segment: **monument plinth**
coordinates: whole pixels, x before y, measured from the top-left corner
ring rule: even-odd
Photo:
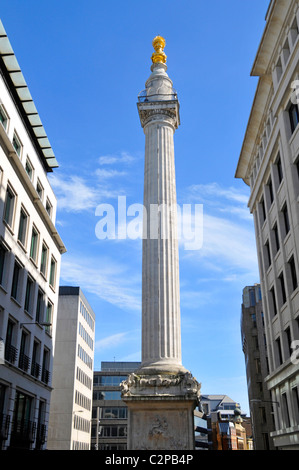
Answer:
[[[165,40],[158,35],[153,41],[155,51],[152,56],[151,74],[146,83],[146,88],[138,97],[138,110],[145,137],[144,201],[142,267],[142,361],[140,369],[130,376],[122,385],[122,397],[128,407],[128,450],[190,450],[194,449],[194,435],[193,412],[200,396],[200,386],[194,377],[182,366],[181,355],[180,301],[178,244],[177,227],[177,209],[173,135],[180,123],[178,98],[171,81],[167,74],[166,57],[164,52]]]

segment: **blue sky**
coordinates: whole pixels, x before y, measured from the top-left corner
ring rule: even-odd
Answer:
[[[212,3],[201,0],[154,0],[147,2],[134,0],[86,1],[54,0],[50,2],[31,0],[1,0],[1,17],[60,166],[50,177],[58,201],[57,228],[68,250],[62,259],[61,285],[80,285],[96,314],[95,370],[100,370],[101,361],[141,360],[141,240],[98,240],[94,229],[99,220],[94,211],[99,204],[107,203],[117,207],[117,196],[126,196],[128,205],[143,202],[143,178],[144,134],[139,121],[136,104],[138,95],[150,74],[152,39],[158,34],[165,37],[168,71],[179,97],[181,124],[175,135],[176,182],[178,203],[203,204],[204,220],[203,245],[200,250],[187,251],[180,244],[180,268],[183,365],[202,383],[202,394],[226,394],[240,403],[243,410],[249,412],[244,360],[240,335],[240,316],[243,287],[259,282],[253,222],[247,206],[249,188],[234,176],[257,82],[257,77],[250,77],[250,71],[262,35],[269,0],[216,0]]]

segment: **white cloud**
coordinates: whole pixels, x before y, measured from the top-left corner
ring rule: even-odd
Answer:
[[[54,191],[57,198],[57,204],[58,210],[63,210],[67,212],[80,212],[94,209],[98,204],[111,198],[114,198],[121,194],[121,190],[118,191],[109,189],[103,185],[92,185],[90,180],[85,180],[83,177],[74,175],[62,176],[51,174],[49,177],[50,183]]]
[[[122,344],[125,339],[127,334],[126,332],[121,332],[123,333],[117,333],[101,339],[96,341],[95,344],[95,349],[98,351],[102,351],[106,349],[114,348],[119,345]]]
[[[217,198],[218,202],[222,201],[218,198],[223,198],[227,200],[246,205],[248,201],[249,197],[249,191],[241,191],[233,187],[225,188],[221,187],[218,183],[213,182],[205,185],[203,184],[190,186],[188,189],[190,196],[196,199],[206,199],[210,200]]]
[[[86,258],[81,259],[77,256],[74,258],[66,255],[62,258],[61,275],[61,279],[65,282],[75,285],[79,285],[82,289],[94,294],[103,300],[120,308],[131,312],[140,313],[141,309],[141,294],[137,279],[133,272],[129,275],[128,271],[130,267],[123,266],[114,259]]]
[[[124,176],[128,173],[122,171],[114,170],[108,170],[99,168],[99,169],[96,170],[95,173],[99,178],[104,179],[112,178],[115,177]]]
[[[126,152],[121,152],[121,156],[113,155],[107,155],[101,156],[99,157],[99,161],[100,165],[111,165],[116,163],[119,164],[127,164],[131,163],[136,160],[135,159],[134,157],[130,155]]]

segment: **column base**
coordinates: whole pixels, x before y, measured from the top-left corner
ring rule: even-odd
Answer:
[[[121,384],[123,401],[128,405],[128,450],[194,450],[194,422],[193,411],[198,402],[200,394],[200,385],[189,371],[176,373],[144,374],[133,373]]]

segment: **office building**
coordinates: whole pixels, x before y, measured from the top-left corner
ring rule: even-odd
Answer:
[[[140,362],[101,362],[101,371],[94,371],[92,415],[92,427],[91,450],[127,450],[127,405],[122,401],[121,394],[120,383],[127,379],[128,375],[140,367]]]
[[[59,289],[59,299],[57,321],[57,332],[53,371],[53,388],[50,410],[48,445],[48,450],[90,450],[90,445],[92,402],[95,323],[95,315],[80,287],[62,286]]]
[[[299,12],[297,0],[271,0],[266,15],[266,25],[251,72],[252,76],[258,77],[258,83],[235,176],[242,179],[250,188],[250,196],[248,205],[254,219],[260,277],[269,369],[265,384],[270,393],[275,419],[275,429],[271,434],[276,449],[299,449],[299,378],[298,355],[295,350],[299,337],[299,289],[298,285],[299,265],[299,122],[298,97],[299,59]]]
[[[23,75],[2,23],[0,22],[0,332],[2,357],[0,363],[0,449],[44,449],[46,444],[49,410],[52,382],[53,351],[55,340],[61,254],[66,251],[55,226],[56,208],[56,199],[46,175],[57,166],[57,162]]]
[[[274,450],[273,441],[269,434],[274,430],[273,411],[273,407],[270,394],[266,386],[265,379],[269,372],[267,349],[265,335],[264,318],[260,285],[256,284],[257,285],[245,287],[243,291],[243,298],[241,320],[241,333],[243,350],[245,359],[248,393],[254,440],[254,448],[257,450]]]
[[[239,403],[236,402],[226,395],[212,395],[201,395],[200,400],[200,408],[204,413],[206,417],[210,417],[212,413],[218,413],[221,417],[221,419],[231,419],[234,415],[235,409],[240,407]],[[242,413],[242,417],[246,416],[246,414]]]

